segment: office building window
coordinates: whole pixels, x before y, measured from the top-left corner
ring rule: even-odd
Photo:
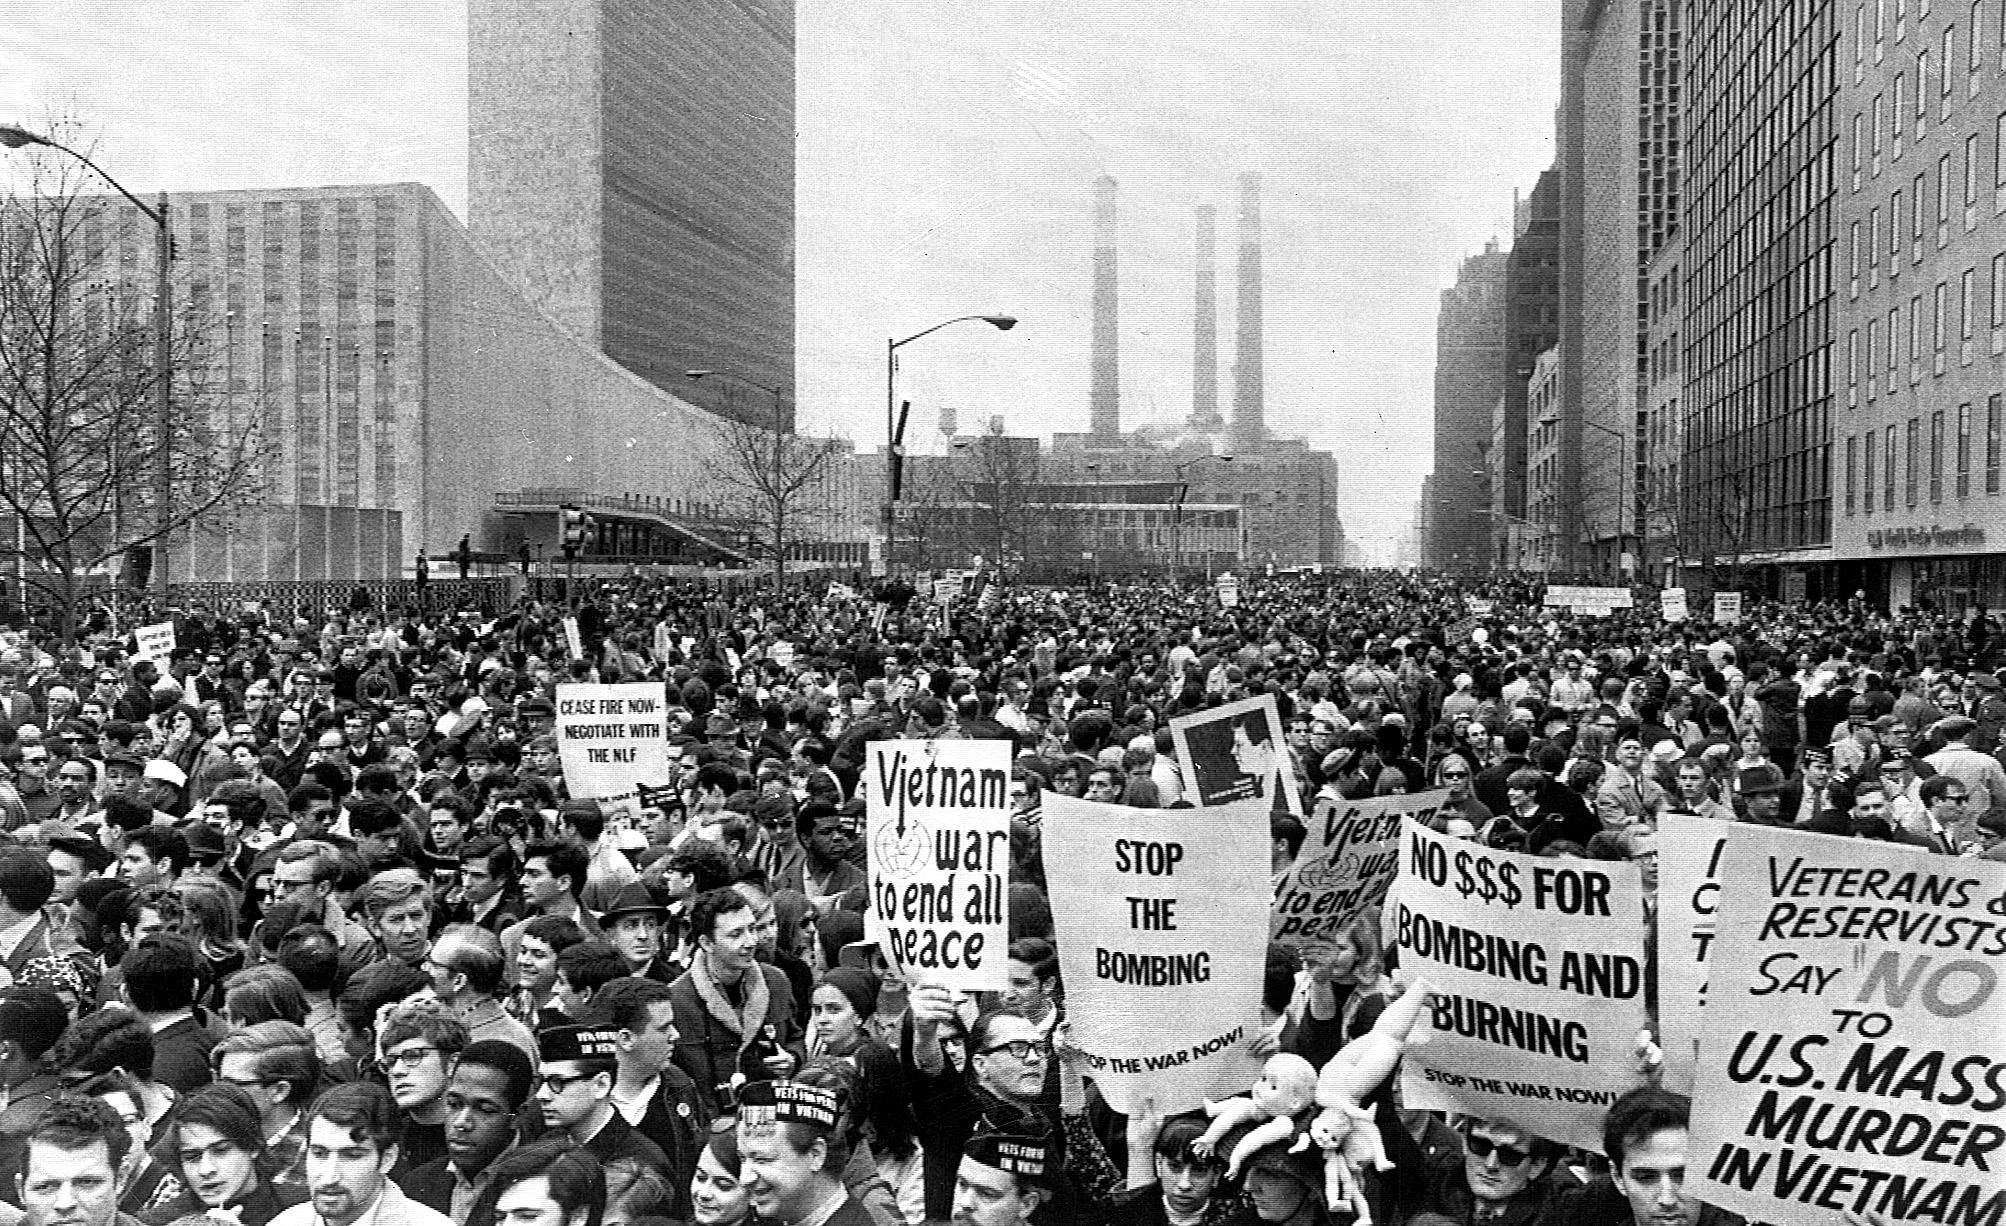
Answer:
[[[1969,361],[1971,356],[1969,350],[1975,327],[1974,311],[1975,269],[1965,269],[1960,278],[1959,334],[1965,350],[1961,357],[1961,361]]]
[[[1851,329],[1848,335],[1846,360],[1847,366],[1848,407],[1857,406],[1857,400],[1860,350],[1860,335],[1858,329]]]
[[[1907,424],[1906,446],[1904,456],[1904,488],[1906,505],[1910,508],[1917,507],[1920,499],[1920,457],[1921,423],[1919,417],[1911,417]]]
[[[1958,428],[1956,462],[1957,466],[1956,489],[1957,498],[1969,498],[1970,490],[1972,407],[1971,402],[1961,403],[1958,410]]]
[[[1955,62],[1955,25],[1945,25],[1943,32],[1941,48],[1942,65],[1941,80],[1941,94],[1943,99],[1942,114],[1947,115],[1949,109],[1952,84],[1952,66]]]
[[[1965,144],[1964,187],[1964,203],[1967,209],[1975,205],[1977,197],[1978,171],[1980,152],[1979,136],[1975,132],[1967,137]]]
[[[1968,70],[1975,75],[1981,68],[1982,24],[1982,7],[1984,0],[1973,0],[1970,15]]]
[[[1893,388],[1893,382],[1899,363],[1900,331],[1900,307],[1890,307],[1887,326],[1887,368],[1890,392]]]
[[[1929,447],[1929,496],[1932,503],[1941,503],[1943,496],[1943,473],[1944,413],[1940,409],[1933,412],[1931,419]]]
[[[1889,511],[1894,511],[1896,503],[1898,426],[1890,425],[1885,429],[1883,461],[1884,474],[1883,489],[1883,507]]]
[[[1986,431],[1986,493],[1995,494],[2000,491],[2001,450],[2002,436],[2002,396],[1996,393],[1988,397]]]
[[[1937,372],[1941,374],[1942,356],[1946,345],[1947,283],[1938,281],[1934,292],[1932,326],[1932,352],[1937,356]]]
[[[1990,313],[1990,323],[1992,328],[1997,329],[2006,326],[2006,252],[1993,256],[1991,272]]]
[[[1863,437],[1863,454],[1862,507],[1863,513],[1870,514],[1875,510],[1876,455],[1877,451],[1874,433],[1870,430]]]
[[[1856,448],[1857,436],[1847,435],[1845,448],[1844,493],[1843,499],[1844,513],[1849,517],[1855,514],[1856,499],[1855,490]]]

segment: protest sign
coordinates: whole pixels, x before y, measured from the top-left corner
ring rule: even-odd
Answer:
[[[1048,793],[1044,806],[1044,854],[1072,1042],[1084,1052],[1093,1078],[1114,1110],[1130,1113],[1147,1097],[1165,1114],[1198,1108],[1203,1100],[1245,1093],[1260,1071],[1249,1045],[1259,1031],[1268,901],[1268,810],[1256,798],[1215,809],[1137,810]]]
[[[1223,805],[1250,798],[1267,798],[1271,810],[1301,817],[1301,798],[1294,775],[1291,757],[1282,741],[1280,718],[1273,694],[1238,701],[1170,721],[1177,760],[1189,790],[1198,806]]]
[[[1737,623],[1741,620],[1742,596],[1740,592],[1715,592],[1713,599],[1713,621],[1717,624],[1726,624]]]
[[[1543,602],[1546,607],[1566,607],[1578,614],[1606,615],[1611,609],[1630,609],[1634,604],[1632,592],[1626,587],[1566,585],[1547,585]]]
[[[1657,838],[1659,911],[1656,938],[1658,971],[1659,1043],[1664,1053],[1663,1081],[1667,1088],[1690,1094],[1696,1062],[1705,992],[1707,956],[1715,933],[1715,915],[1719,893],[1719,867],[1731,823],[1687,814],[1667,813],[1660,815]]]
[[[139,659],[151,660],[164,671],[177,644],[175,627],[172,621],[136,627],[133,632],[136,645],[135,657]]]
[[[1663,621],[1675,623],[1686,621],[1689,615],[1687,594],[1684,588],[1665,588],[1661,593],[1661,606]]]
[[[1427,1040],[1409,1050],[1402,1075],[1407,1107],[1459,1111],[1505,1121],[1553,1141],[1600,1151],[1602,1120],[1610,1101],[1645,1078],[1633,1067],[1636,1036],[1646,1023],[1644,913],[1640,872],[1634,863],[1552,859],[1499,850],[1441,835],[1411,820],[1404,827],[1399,880],[1389,901],[1404,975],[1427,980],[1438,989],[1425,1020]]]
[[[1454,646],[1472,641],[1475,632],[1479,627],[1479,619],[1475,616],[1469,616],[1449,624],[1444,631],[1446,645]]]
[[[1229,608],[1238,607],[1240,600],[1240,587],[1239,580],[1229,572],[1218,576],[1215,584],[1217,596],[1222,607]]]
[[[658,621],[654,628],[651,640],[651,652],[657,663],[667,664],[674,650],[674,644],[667,621]]]
[[[857,595],[855,589],[844,583],[830,583],[827,593],[829,599],[846,601],[855,599]]]
[[[868,928],[894,967],[910,981],[936,983],[962,991],[1000,990],[1008,986],[1007,888],[1010,868],[1009,783],[1012,766],[1009,742],[986,740],[899,740],[872,742],[862,782],[866,801],[868,853],[872,869]]]
[[[1494,611],[1495,605],[1494,601],[1487,599],[1471,598],[1465,601],[1469,613],[1479,616],[1488,616]]]
[[[1427,822],[1448,798],[1447,790],[1347,801],[1318,796],[1308,821],[1308,837],[1275,896],[1270,933],[1274,941],[1299,950],[1329,941],[1367,911],[1379,905],[1397,871],[1403,818]]]
[[[1720,876],[1717,934],[1710,956],[1707,1016],[1694,1094],[1686,1189],[1707,1203],[1779,1226],[1828,1226],[1844,1211],[1879,1213],[1889,1222],[1996,1223],[2006,1219],[2006,1133],[1996,1115],[2006,1103],[2006,1062],[1999,1045],[2006,1032],[2006,995],[1996,991],[2006,954],[2006,864],[1922,853],[1899,845],[1738,824],[1730,826]]]
[[[577,618],[573,616],[567,616],[562,619],[562,626],[571,659],[576,660],[583,659],[585,655],[584,643]]]
[[[612,684],[568,684],[556,686],[556,739],[565,781],[572,797],[624,802],[635,799],[639,783],[663,783],[670,778],[664,687],[659,681]]]
[[[784,669],[792,666],[796,658],[796,646],[790,641],[782,640],[773,644],[768,651],[768,658],[776,665]]]

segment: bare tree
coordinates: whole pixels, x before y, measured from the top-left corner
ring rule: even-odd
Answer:
[[[773,560],[776,591],[785,586],[788,547],[806,537],[819,506],[820,487],[844,445],[838,440],[813,438],[736,419],[722,419],[719,425],[721,454],[717,479],[725,496],[721,499],[733,514],[748,524],[748,536]]]
[[[25,189],[0,197],[0,512],[8,521],[0,538],[0,565],[50,605],[65,642],[74,641],[79,609],[93,584],[116,574],[118,558],[150,549],[206,517],[214,518],[262,499],[265,444],[255,407],[234,406],[211,381],[216,321],[177,309],[168,356],[169,410],[163,421],[150,289],[121,263],[133,251],[153,252],[154,228],[66,158],[51,155],[30,160]]]

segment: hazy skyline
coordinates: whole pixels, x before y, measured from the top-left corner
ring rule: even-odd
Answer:
[[[803,429],[836,430],[866,449],[882,442],[884,341],[972,311],[1019,315],[1018,329],[952,328],[904,351],[899,391],[915,402],[914,428],[931,434],[945,403],[965,428],[1000,413],[1014,434],[1086,430],[1092,178],[1105,172],[1118,179],[1123,427],[1182,420],[1190,409],[1193,206],[1218,206],[1221,407],[1230,406],[1237,175],[1264,174],[1267,423],[1338,453],[1345,529],[1379,549],[1407,524],[1430,453],[1435,315],[1460,259],[1510,235],[1512,200],[1551,162],[1559,57],[1557,0],[1422,0],[1400,7],[1266,0],[1184,7],[1097,0],[994,6],[939,0],[911,5],[804,5],[797,7],[797,396]],[[135,192],[418,180],[466,217],[466,3],[268,0],[256,5],[189,0],[142,7],[97,0],[25,0],[9,12],[18,53],[0,84],[0,120],[32,124],[65,109],[98,133],[98,159]]]

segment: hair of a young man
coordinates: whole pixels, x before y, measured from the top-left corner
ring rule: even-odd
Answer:
[[[674,998],[668,985],[658,981],[623,975],[599,987],[590,998],[590,1012],[594,1018],[616,1028],[638,1032],[648,1024],[648,1008],[653,1005],[670,1002]]]
[[[198,956],[192,943],[177,935],[161,934],[144,938],[126,953],[120,964],[126,997],[140,1013],[167,1013],[192,1007],[196,998]]]
[[[738,910],[754,910],[754,904],[743,894],[730,886],[709,891],[697,896],[690,909],[690,931],[700,940],[714,938],[717,920],[722,916]]]
[[[1648,1141],[1653,1134],[1670,1129],[1687,1129],[1690,1124],[1691,1103],[1689,1097],[1654,1086],[1646,1085],[1623,1094],[1612,1103],[1605,1118],[1603,1132],[1606,1154],[1615,1172],[1625,1172],[1626,1156],[1629,1150]]]
[[[213,1048],[210,1054],[211,1067],[220,1071],[223,1057],[231,1055],[251,1055],[254,1075],[267,1084],[284,1079],[289,1085],[286,1102],[302,1107],[313,1099],[320,1083],[322,1066],[311,1034],[301,1026],[283,1021],[267,1021],[247,1026],[230,1034]]]
[[[372,1081],[355,1081],[335,1085],[322,1092],[307,1111],[309,1120],[325,1120],[347,1132],[351,1141],[359,1142],[367,1138],[381,1154],[399,1141],[403,1127],[402,1117],[387,1089]]]
[[[179,1150],[184,1130],[191,1124],[211,1129],[232,1145],[254,1156],[262,1155],[267,1149],[258,1106],[247,1090],[238,1085],[217,1081],[196,1090],[183,1100],[172,1115],[167,1138],[167,1151],[172,1157]],[[169,1165],[179,1167],[177,1155]]]
[[[415,899],[420,899],[429,913],[432,905],[432,894],[429,886],[414,869],[394,868],[375,874],[358,892],[358,901],[365,916],[372,922],[379,921],[387,911]]]
[[[23,915],[30,915],[40,911],[54,893],[54,876],[44,848],[25,846],[12,846],[0,850],[0,895],[11,909]]]
[[[534,937],[544,942],[554,954],[561,954],[567,949],[586,940],[584,930],[570,916],[543,915],[531,919],[524,925],[521,936]]]
[[[125,1007],[113,1006],[88,1013],[65,1029],[51,1051],[51,1064],[61,1068],[89,1074],[105,1073],[118,1069],[142,1081],[152,1081],[155,1046],[152,1028],[133,1011]]]
[[[513,1110],[520,1110],[530,1098],[536,1069],[527,1052],[514,1043],[496,1039],[484,1039],[470,1042],[459,1054],[454,1071],[474,1066],[492,1068],[505,1076],[508,1105]]]
[[[529,843],[522,854],[524,864],[533,859],[543,858],[550,874],[568,880],[570,892],[575,899],[582,895],[588,880],[588,857],[582,845],[568,840],[555,840],[545,839]]]
[[[420,1039],[449,1057],[463,1050],[470,1040],[467,1024],[432,997],[421,997],[403,1003],[393,1008],[383,1023],[378,1037],[379,1047],[386,1052],[397,1044],[415,1038]]]
[[[38,1143],[73,1152],[85,1150],[98,1143],[105,1144],[113,1171],[118,1170],[131,1144],[131,1137],[123,1121],[110,1105],[97,1098],[66,1092],[58,1095],[43,1108],[25,1138],[23,1170],[32,1166],[32,1150]]]
[[[318,924],[304,924],[286,932],[280,942],[277,964],[294,975],[303,991],[311,993],[331,992],[338,980],[340,945],[329,930]]]
[[[558,953],[556,960],[556,973],[564,978],[574,991],[588,996],[615,979],[627,976],[628,970],[624,960],[610,943],[598,940],[589,940],[573,945]]]
[[[551,1199],[559,1206],[560,1218],[567,1221],[581,1210],[585,1211],[582,1226],[602,1226],[607,1197],[606,1179],[601,1164],[592,1154],[557,1138],[547,1137],[507,1152],[488,1167],[486,1186],[472,1206],[467,1226],[495,1226],[496,1203],[501,1195],[517,1185],[534,1178],[545,1178]]]

